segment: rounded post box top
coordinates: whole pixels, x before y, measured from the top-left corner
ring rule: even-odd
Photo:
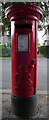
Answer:
[[[42,18],[43,14],[43,10],[39,7],[35,5],[25,4],[16,4],[14,5],[13,5],[7,8],[5,12],[7,16],[11,21],[15,21],[19,19],[19,20],[22,19],[32,19],[33,21],[33,19],[38,21],[39,20]]]

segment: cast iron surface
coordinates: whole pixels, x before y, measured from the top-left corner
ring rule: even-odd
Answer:
[[[35,5],[23,4],[16,4],[14,5],[13,5],[9,7],[6,9],[6,13],[9,19],[14,20],[18,19],[19,18],[25,18],[34,19],[38,20],[41,19],[42,15],[43,17],[43,10],[39,7]]]
[[[37,113],[37,95],[36,95],[32,97],[17,97],[13,95],[11,97],[11,110],[14,114],[19,116],[22,117],[27,117],[25,116],[30,117],[35,116]]]

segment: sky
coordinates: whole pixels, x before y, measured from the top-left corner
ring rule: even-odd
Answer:
[[[46,40],[47,39],[47,35],[46,34],[43,38],[42,36],[43,36],[45,32],[44,27],[43,30],[39,31],[38,32],[38,36],[39,44],[42,45],[43,45],[45,39]]]
[[[45,29],[44,28],[41,31],[38,31],[38,40],[39,40],[40,45],[43,45],[44,42],[44,40],[47,40],[47,34],[45,34]],[[47,22],[45,21],[44,26],[45,26],[45,28],[46,28],[47,25]],[[41,24],[43,23],[40,20]],[[46,21],[46,18],[45,18]],[[44,34],[45,34],[45,35]],[[44,36],[43,35],[44,35]],[[43,37],[42,37],[43,36]]]

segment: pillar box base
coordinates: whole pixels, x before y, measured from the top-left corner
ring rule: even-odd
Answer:
[[[32,97],[28,97],[22,98],[24,97],[19,98],[21,97],[17,97],[13,95],[11,97],[11,112],[16,115],[20,117],[34,117],[37,113],[37,95],[35,95]]]

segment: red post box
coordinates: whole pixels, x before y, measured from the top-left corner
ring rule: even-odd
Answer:
[[[15,4],[17,5],[13,5],[7,8],[6,11],[7,17],[10,19],[11,23],[11,56],[12,62],[11,60],[12,64],[12,89],[11,102],[12,110],[16,115],[23,116],[34,116],[37,110],[37,102],[36,104],[37,99],[36,95],[37,89],[37,36],[38,24],[39,18],[40,20],[43,15],[43,10],[39,7],[34,5],[24,4]]]

